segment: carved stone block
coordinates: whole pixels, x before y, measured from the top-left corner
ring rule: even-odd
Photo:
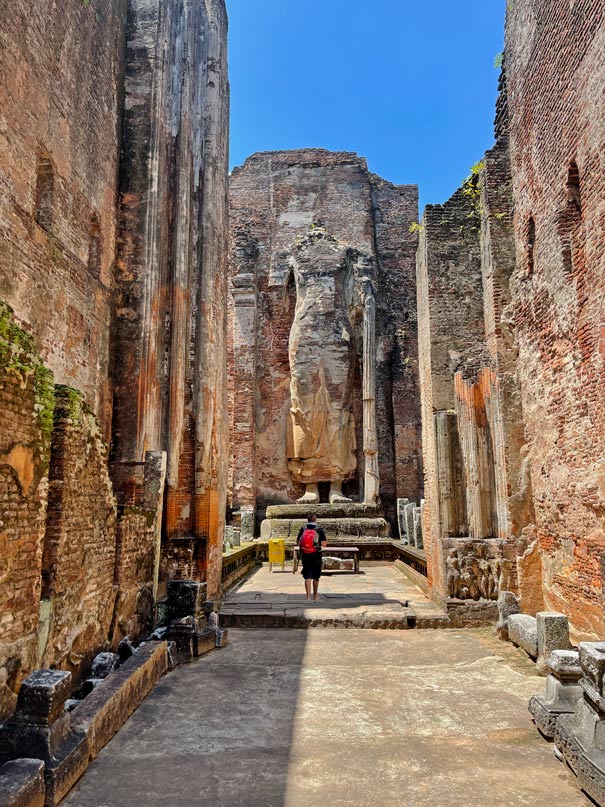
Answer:
[[[22,682],[17,700],[17,713],[24,722],[48,725],[56,720],[63,712],[64,703],[71,693],[71,673],[65,671],[47,670],[37,670]]]
[[[579,647],[579,658],[583,676],[580,682],[582,695],[577,701],[574,714],[561,714],[556,721],[554,741],[558,751],[577,776],[581,786],[591,798],[599,804],[605,804],[605,700],[603,696],[603,674],[605,670],[605,642],[581,643]]]
[[[547,674],[549,670],[549,660],[552,652],[558,650],[567,650],[572,647],[569,636],[569,626],[568,619],[564,614],[553,612],[540,612],[536,615],[538,646],[538,668],[543,674]]]
[[[550,673],[546,681],[546,689],[545,694],[532,697],[529,703],[529,709],[540,732],[549,739],[554,739],[558,718],[563,714],[574,714],[578,701],[582,696],[582,689],[579,683],[582,675],[578,651],[568,650],[555,650],[551,654],[548,662]]]

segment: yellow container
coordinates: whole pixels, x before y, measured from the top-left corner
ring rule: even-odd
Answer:
[[[285,564],[285,539],[281,538],[277,539],[269,539],[269,564]]]

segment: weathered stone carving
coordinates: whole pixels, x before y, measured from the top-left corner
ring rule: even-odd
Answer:
[[[451,549],[446,559],[446,582],[447,596],[454,599],[491,600],[497,600],[501,580],[504,582],[510,579],[510,562],[503,558],[488,559],[486,547],[480,544],[473,544],[470,548],[460,547]]]
[[[364,373],[364,453],[366,461],[366,501],[377,502],[379,486],[375,410],[375,294],[371,281],[372,261],[343,245],[319,227],[314,227],[297,245],[291,264],[297,295],[296,309],[289,340],[291,412],[288,453],[289,469],[295,481],[306,485],[306,492],[299,502],[319,502],[318,483],[330,482],[330,503],[347,501],[342,492],[342,482],[353,477],[357,466],[355,425],[352,409],[352,394],[356,359],[362,342]],[[358,333],[363,319],[363,334]]]
[[[555,745],[569,766],[577,776],[581,786],[596,803],[601,804],[605,803],[605,707],[604,686],[605,664],[605,642],[581,643],[579,647],[579,660],[583,676],[580,681],[581,696],[577,699],[574,714],[559,713],[554,728],[554,737]]]
[[[536,695],[531,698],[528,707],[540,732],[549,739],[554,739],[557,721],[562,714],[573,714],[579,700],[582,696],[582,690],[579,684],[582,673],[578,651],[572,650],[554,650],[550,656],[548,663],[549,673],[546,683],[546,690],[544,695]]]

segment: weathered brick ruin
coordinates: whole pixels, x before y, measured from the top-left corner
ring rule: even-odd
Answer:
[[[311,150],[256,154],[232,173],[230,188],[231,219],[229,353],[232,435],[230,505],[243,516],[243,530],[252,533],[254,519],[263,518],[267,506],[295,502],[306,490],[288,465],[289,422],[291,405],[289,342],[298,301],[293,263],[305,238],[331,238],[355,255],[354,261],[366,260],[377,268],[367,270],[376,288],[376,430],[381,499],[388,519],[395,518],[397,498],[417,499],[421,489],[419,406],[417,375],[416,301],[414,268],[417,234],[409,230],[417,218],[417,187],[393,185],[368,172],[365,160],[353,154]],[[351,406],[356,434],[356,469],[344,479],[343,494],[363,502],[364,438],[363,432],[362,343],[355,349]],[[318,328],[337,317],[338,304],[330,300],[329,286],[311,307],[323,306]],[[303,343],[315,338],[312,333],[301,336]],[[326,335],[321,345],[328,357]]]
[[[426,480],[425,539],[432,590],[436,598],[460,600],[495,598],[500,588],[518,591],[523,611],[532,615],[543,608],[568,614],[575,636],[590,638],[603,634],[603,463],[605,434],[601,402],[604,388],[603,225],[600,209],[604,173],[599,167],[605,120],[602,3],[580,4],[512,4],[507,15],[505,65],[496,121],[496,144],[464,185],[445,205],[430,207],[424,213],[418,258],[420,380],[423,404],[423,445]]]
[[[427,207],[418,225],[418,188],[381,180],[356,153],[308,149],[256,153],[228,176],[229,99],[226,0],[64,0],[60,5],[17,0],[0,4],[0,765],[24,757],[33,736],[47,767],[24,760],[12,767],[46,804],[56,804],[170,666],[192,659],[224,640],[217,614],[222,593],[267,554],[267,538],[293,539],[311,509],[317,511],[337,554],[328,570],[357,572],[359,559],[396,559],[429,594],[422,613],[407,601],[390,600],[391,618],[372,624],[363,601],[347,626],[405,628],[497,623],[497,634],[523,648],[548,677],[546,696],[532,698],[530,709],[542,733],[554,740],[593,798],[605,804],[605,643],[605,564],[605,6],[602,0],[508,0],[504,59],[493,146],[447,203]],[[228,626],[306,627],[322,621],[281,606],[258,612],[256,592],[225,609]],[[102,656],[115,682],[98,690],[91,669],[100,650]],[[226,523],[232,534],[256,542],[222,558]],[[67,703],[83,680],[94,695],[82,706]],[[129,642],[152,636],[140,652]]]
[[[0,718],[13,710],[20,681],[37,667],[54,667],[86,675],[93,655],[129,636],[135,640],[153,627],[155,602],[170,577],[207,581],[209,596],[219,595],[227,468],[225,298],[226,288],[228,89],[226,58],[226,12],[223,1],[161,3],[156,0],[68,0],[59,6],[18,2],[0,8],[0,241]]]

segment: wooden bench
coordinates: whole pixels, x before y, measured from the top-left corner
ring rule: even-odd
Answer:
[[[354,568],[353,573],[359,574],[359,547],[348,547],[340,546],[336,547],[332,546],[323,547],[322,558],[328,555],[332,556],[346,553],[353,554]],[[299,561],[300,549],[296,544],[293,551],[293,575],[297,572]]]

